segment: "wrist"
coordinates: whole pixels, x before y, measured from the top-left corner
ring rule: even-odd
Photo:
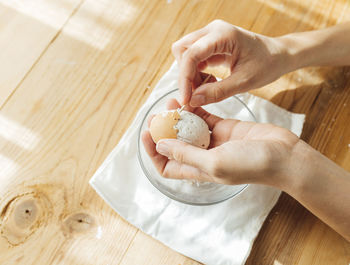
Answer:
[[[315,173],[315,168],[312,163],[316,158],[317,151],[300,139],[294,146],[291,151],[287,162],[285,166],[282,174],[284,178],[284,182],[281,183],[281,189],[286,192],[292,195],[302,191],[305,187],[310,179]]]
[[[345,170],[319,152],[300,140],[293,150],[291,157],[291,162],[287,172],[287,181],[282,189],[293,197],[313,213],[336,231],[342,235],[348,240],[350,240],[350,228],[349,230],[350,210],[349,204],[350,198],[349,192],[350,186],[350,173]]]
[[[291,72],[296,70],[305,66],[305,64],[304,60],[301,55],[303,49],[299,44],[297,40],[293,38],[292,34],[288,34],[290,35],[285,35],[280,37],[276,37],[276,39],[279,43],[282,48],[283,52],[284,59],[287,70],[288,68],[287,72]]]
[[[340,66],[349,65],[350,61],[350,22],[338,25],[332,27],[314,31],[295,33],[282,36],[278,38],[285,48],[291,59],[294,70],[302,67],[311,66]]]
[[[292,64],[293,62],[288,50],[285,42],[278,37],[269,37],[261,35],[255,35],[265,46],[269,53],[268,60],[269,71],[275,73],[276,79],[281,76],[294,70]]]
[[[261,178],[261,184],[272,186],[281,190],[293,196],[305,189],[311,178],[315,175],[314,171],[316,167],[313,165],[313,161],[317,159],[316,154],[320,154],[319,153],[303,141],[299,139],[292,145],[284,146],[284,148],[279,148],[280,152],[279,158],[276,158],[267,168],[267,170],[264,174],[265,177]]]
[[[332,161],[300,139],[291,152],[291,154],[283,175],[285,180],[282,184],[280,188],[292,196],[299,199],[304,197],[307,194],[311,194],[316,192],[320,192],[327,187],[322,186],[323,184],[331,181],[330,178],[347,173],[347,172]]]
[[[275,38],[280,42],[280,44],[283,48],[285,55],[285,60],[289,69],[288,73],[304,67],[319,65],[321,64],[320,60],[322,60],[322,42],[315,36],[307,32],[299,33],[290,34]]]
[[[313,159],[312,148],[294,135],[296,139],[292,139],[288,144],[284,143],[279,143],[279,145],[274,147],[275,150],[278,150],[278,153],[273,155],[272,159],[268,159],[268,162],[262,176],[258,177],[259,184],[262,184],[275,187],[286,192],[290,194],[304,186],[305,179],[304,179],[306,171],[305,167],[309,163],[305,163],[305,161],[309,161]]]

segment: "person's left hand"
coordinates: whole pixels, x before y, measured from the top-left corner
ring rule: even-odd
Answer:
[[[204,119],[212,132],[211,135],[211,142],[208,150],[202,149],[175,139],[168,139],[159,141],[156,147],[148,130],[142,134],[142,139],[146,150],[161,175],[167,178],[184,179],[190,179],[213,182],[224,184],[233,184],[254,183],[269,184],[274,186],[278,186],[284,182],[289,169],[291,154],[295,145],[299,142],[299,138],[291,132],[287,130],[271,124],[262,124],[251,122],[246,122],[230,119],[225,120],[209,113],[200,107],[194,108],[187,108],[187,110],[192,112]],[[180,107],[179,103],[173,99],[168,102],[168,109],[175,109]]]

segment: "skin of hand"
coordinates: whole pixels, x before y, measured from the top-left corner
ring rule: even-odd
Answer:
[[[268,37],[248,31],[220,20],[215,20],[206,26],[185,36],[173,44],[172,51],[179,65],[179,86],[182,98],[181,103],[196,107],[219,101],[235,94],[258,88],[275,80],[284,74],[302,67],[329,65],[335,66],[350,65],[350,22],[315,31],[294,33],[278,37]],[[216,66],[223,65],[230,69],[232,75],[221,81],[201,85],[200,72],[208,66]]]
[[[253,33],[219,20],[217,20],[203,28],[187,35],[175,43],[172,49],[180,68],[179,85],[182,98],[180,103],[192,105],[188,109],[204,119],[212,131],[211,145],[207,151],[176,140],[161,140],[156,147],[148,131],[144,132],[142,137],[146,150],[160,173],[165,177],[183,179],[193,179],[228,184],[258,183],[273,186],[287,192],[346,239],[350,242],[350,173],[343,169],[301,140],[289,131],[270,124],[259,124],[234,120],[225,120],[207,113],[199,106],[219,101],[234,94],[260,87],[276,79],[285,73],[307,66],[330,65],[335,66],[350,65],[350,22],[317,31],[295,33],[273,38]],[[200,72],[208,66],[225,65],[231,69],[230,77],[218,82],[212,78],[208,84],[201,84],[203,78]],[[168,103],[170,108],[176,108],[180,105],[174,100]]]
[[[313,31],[288,34],[275,38],[275,40],[283,46],[288,58],[287,61],[290,69],[295,70],[303,67],[312,66],[341,66],[350,65],[350,21],[342,24],[337,25],[323,29]]]
[[[185,109],[194,113],[204,119],[212,132],[211,137],[211,142],[208,150],[195,147],[182,141],[169,139],[158,141],[157,147],[152,140],[150,133],[147,130],[142,137],[145,148],[161,175],[168,178],[187,179],[193,179],[231,185],[247,183],[267,183],[274,185],[282,180],[275,179],[281,176],[281,171],[288,167],[288,158],[289,158],[294,146],[299,140],[297,136],[285,129],[269,124],[262,124],[229,119],[224,120],[207,112],[201,108],[186,107]],[[168,109],[175,109],[180,107],[179,102],[172,100],[168,102]]]
[[[276,39],[254,33],[232,25],[226,22],[219,20],[215,20],[203,28],[189,34],[174,43],[172,47],[172,51],[179,65],[179,86],[182,97],[181,103],[186,104],[190,102],[190,105],[196,107],[222,100],[234,94],[243,92],[260,87],[273,81],[289,71],[285,49],[281,42]],[[200,85],[201,83],[200,72],[208,66],[216,66],[223,65],[227,67],[231,70],[231,75],[222,81]]]
[[[199,148],[178,140],[172,139],[160,140],[156,146],[148,130],[142,133],[142,140],[146,150],[160,174],[166,178],[185,179],[191,179],[232,185],[249,183],[269,185],[285,191],[296,199],[350,242],[350,174],[301,140],[295,135],[289,131],[271,124],[262,124],[229,119],[224,120],[207,112],[199,107],[187,107],[186,110],[191,111],[205,120],[212,132],[210,145],[208,150]],[[168,101],[168,108],[173,110],[181,106],[175,99]]]

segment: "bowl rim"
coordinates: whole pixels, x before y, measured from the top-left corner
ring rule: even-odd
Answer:
[[[157,184],[151,179],[150,174],[145,166],[141,156],[141,151],[140,153],[141,148],[140,144],[141,142],[142,126],[146,120],[153,107],[161,100],[167,96],[179,90],[180,89],[176,88],[170,90],[154,101],[151,105],[147,110],[144,116],[138,129],[137,148],[137,154],[139,163],[145,175],[149,181],[156,189],[169,198],[184,204],[195,206],[205,206],[217,204],[223,202],[232,198],[238,195],[244,191],[250,184],[241,184],[245,186],[240,190],[230,195],[225,198],[211,202],[189,202],[185,200],[181,200],[181,199],[169,193],[158,188]],[[241,99],[234,95],[232,97],[239,101],[248,111],[253,118],[255,122],[258,122],[253,112],[249,108],[246,103],[244,103]]]

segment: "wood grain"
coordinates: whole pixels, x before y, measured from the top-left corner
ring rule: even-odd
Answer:
[[[121,265],[136,264],[172,264],[193,265],[200,264],[197,262],[189,259],[165,246],[161,243],[153,239],[149,236],[142,233],[137,233],[136,237],[135,237],[123,259]]]
[[[44,2],[39,13],[32,9],[40,2],[33,0],[23,3],[21,8],[10,5],[4,0],[0,4],[0,34],[1,61],[6,63],[1,65],[0,88],[0,213],[0,264],[198,264],[145,235],[119,217],[88,185],[89,179],[119,140],[156,83],[168,68],[173,60],[170,50],[171,43],[185,34],[205,25],[217,17],[237,25],[266,35],[275,36],[291,32],[324,27],[350,19],[348,1],[315,0],[299,1],[266,0],[262,1],[198,1],[156,1],[72,0]],[[350,121],[350,68],[309,68],[289,74],[270,85],[252,92],[292,111],[306,113],[307,117],[302,138],[343,167],[350,171],[350,129],[347,125]],[[350,262],[350,244],[315,217],[288,195],[284,194],[270,214],[256,240],[247,264],[346,264]]]
[[[33,0],[24,2],[18,1],[11,1],[1,0],[0,3],[0,63],[1,61],[0,69],[1,73],[0,78],[0,107],[2,106],[34,65],[51,42],[53,42],[60,30],[79,6],[80,0],[61,1],[57,0],[51,1]]]

